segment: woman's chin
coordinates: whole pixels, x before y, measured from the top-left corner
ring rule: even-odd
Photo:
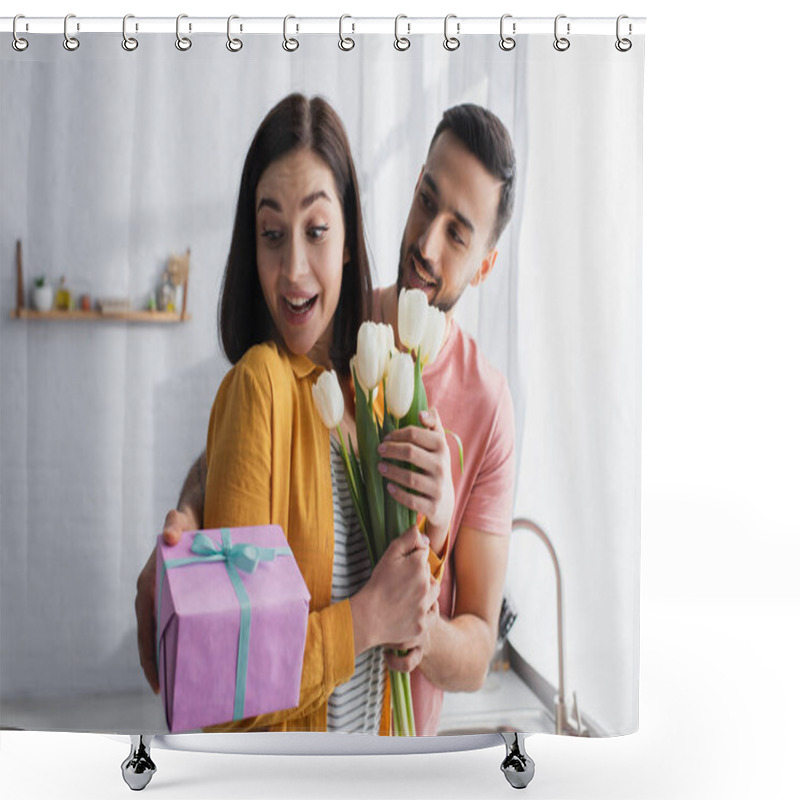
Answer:
[[[287,350],[292,354],[298,356],[308,356],[313,347],[313,342],[309,342],[304,340],[299,340],[293,336],[289,338],[284,338],[284,343]]]

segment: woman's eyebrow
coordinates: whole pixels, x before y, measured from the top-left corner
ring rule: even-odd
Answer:
[[[262,197],[259,201],[257,208],[257,213],[261,211],[261,209],[265,207],[270,208],[278,212],[282,211],[280,204],[275,200],[271,198],[267,197]]]
[[[313,192],[301,200],[301,208],[306,209],[319,199],[324,199],[331,203],[330,198],[324,190],[320,190]]]
[[[318,190],[308,195],[301,200],[300,207],[306,209],[319,199],[323,199],[331,202],[330,196],[323,190]],[[282,210],[281,205],[275,200],[269,197],[262,197],[259,201],[257,208],[257,213],[264,207],[270,208],[280,213]]]

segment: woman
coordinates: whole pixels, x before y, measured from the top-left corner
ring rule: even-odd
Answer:
[[[355,170],[342,123],[325,100],[293,94],[272,109],[259,127],[246,157],[220,307],[220,333],[225,353],[234,366],[220,386],[209,421],[204,528],[216,528],[275,523],[282,527],[312,596],[298,708],[217,726],[206,730],[351,730],[388,733],[389,714],[381,647],[418,645],[426,621],[434,613],[439,586],[430,576],[426,538],[411,528],[369,575],[367,557],[330,436],[315,409],[310,388],[323,369],[334,368],[347,399],[342,429],[356,440],[349,368],[360,323],[369,316],[371,288]]]

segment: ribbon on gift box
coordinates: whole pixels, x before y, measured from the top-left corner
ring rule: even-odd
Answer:
[[[200,563],[225,562],[226,568],[240,605],[240,626],[238,648],[233,721],[243,719],[251,620],[251,603],[239,574],[239,570],[252,575],[259,563],[272,561],[279,556],[292,555],[292,550],[287,547],[261,547],[248,543],[232,543],[231,533],[229,529],[221,529],[221,545],[214,541],[206,533],[200,532],[195,533],[191,549],[196,556],[164,561],[159,583],[157,603],[158,612],[156,633],[157,637],[156,663],[160,662],[161,599],[163,583],[167,569]]]

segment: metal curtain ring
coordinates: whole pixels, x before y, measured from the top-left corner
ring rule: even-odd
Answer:
[[[191,48],[192,42],[190,38],[182,36],[180,30],[180,24],[182,19],[188,18],[188,14],[179,14],[176,20],[176,38],[175,47],[181,51],[186,51]],[[191,22],[189,25],[189,31],[191,31]]]
[[[297,50],[299,46],[299,41],[295,38],[288,37],[287,32],[287,25],[289,20],[296,19],[293,15],[288,15],[284,18],[283,31],[283,36],[284,40],[282,44],[284,50],[288,52],[292,52]]]
[[[502,50],[507,51],[513,50],[516,45],[516,40],[511,36],[506,36],[504,32],[504,24],[506,19],[512,18],[512,14],[503,14],[500,20],[500,39],[499,46]],[[515,23],[512,23],[512,32],[515,33],[516,29]]]
[[[460,45],[460,41],[456,36],[451,38],[448,34],[448,24],[450,19],[456,19],[456,14],[449,14],[445,17],[444,24],[444,39],[443,46],[449,51],[454,51],[458,49]],[[456,33],[460,32],[460,23],[456,22]]]
[[[403,51],[408,50],[411,45],[410,39],[399,36],[399,23],[400,19],[407,19],[406,15],[402,14],[395,17],[395,36],[394,47],[399,51]],[[410,24],[407,22],[408,33],[410,34]]]
[[[122,28],[122,42],[121,44],[122,48],[129,52],[136,50],[138,46],[138,40],[135,38],[127,35],[127,21],[135,16],[131,14],[128,14],[123,17]]]
[[[339,24],[339,40],[338,45],[341,50],[345,51],[349,51],[353,49],[355,45],[355,41],[350,37],[343,37],[343,23],[345,19],[353,19],[349,14],[345,14],[340,17]],[[355,24],[352,22],[352,32],[355,32]]]
[[[628,19],[628,15],[620,15],[616,21],[616,37],[615,48],[621,52],[626,52],[630,50],[632,46],[631,40],[627,38],[621,38],[620,33],[620,24],[623,19]],[[629,27],[628,33],[631,34],[632,30],[631,24],[629,22],[628,29]]]
[[[553,45],[556,50],[563,52],[569,49],[571,42],[565,37],[559,36],[558,28],[559,20],[568,18],[564,14],[560,14],[555,17],[554,26],[554,36],[555,40]],[[567,36],[570,32],[570,24],[568,21],[567,26]]]
[[[232,15],[228,17],[227,24],[227,38],[226,47],[231,52],[237,52],[242,49],[243,43],[241,39],[232,37],[231,30],[231,22],[235,19],[239,19],[238,15]]]
[[[63,46],[66,50],[71,51],[77,50],[80,44],[79,40],[75,37],[70,36],[68,32],[68,23],[71,18],[75,18],[76,14],[66,14],[64,22],[64,39]],[[79,30],[79,25],[77,25],[77,30]]]
[[[25,18],[24,15],[18,14],[13,18],[12,33],[13,33],[12,46],[16,51],[21,52],[27,49],[29,43],[26,39],[19,36],[17,32],[17,20]]]

